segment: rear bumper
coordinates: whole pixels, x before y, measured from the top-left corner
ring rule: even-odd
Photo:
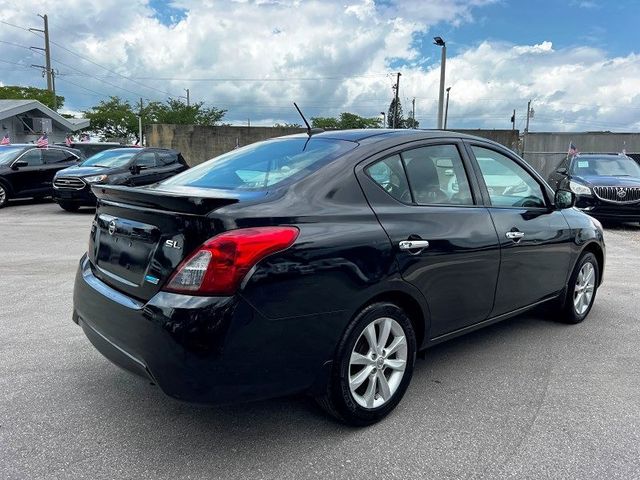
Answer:
[[[63,189],[52,188],[52,196],[55,202],[82,206],[90,206],[95,207],[97,200],[95,196],[92,192],[89,186],[87,186],[81,190]]]
[[[170,396],[187,401],[217,404],[266,398],[304,391],[322,391],[330,369],[330,359],[335,345],[320,340],[313,350],[303,348],[308,336],[307,322],[317,322],[321,320],[315,316],[273,320],[266,319],[240,296],[226,297],[199,297],[160,292],[145,304],[123,294],[93,276],[86,256],[81,260],[75,283],[73,320],[81,326],[91,343],[106,357],[117,365],[139,375],[148,377]]]

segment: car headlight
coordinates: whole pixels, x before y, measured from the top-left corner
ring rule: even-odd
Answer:
[[[591,189],[588,187],[580,183],[574,181],[570,181],[570,190],[574,193],[578,195],[582,195],[591,196],[592,194]]]
[[[103,175],[98,175],[86,177],[84,177],[84,181],[88,183],[98,183],[106,181],[108,177],[107,175],[101,174]]]

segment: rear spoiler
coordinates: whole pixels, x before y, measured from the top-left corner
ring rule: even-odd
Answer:
[[[92,190],[100,203],[121,204],[125,206],[133,206],[178,213],[204,215],[217,208],[236,203],[240,200],[239,196],[231,193],[219,190],[188,189],[184,192],[166,191],[157,189],[139,188],[111,185],[93,185]]]

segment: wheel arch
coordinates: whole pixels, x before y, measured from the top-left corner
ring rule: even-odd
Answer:
[[[577,262],[580,257],[584,253],[589,252],[594,254],[598,263],[599,276],[598,281],[599,286],[602,282],[602,278],[603,278],[605,257],[604,256],[604,252],[601,246],[595,241],[591,241],[584,246],[581,252],[576,261]]]
[[[376,303],[387,302],[394,304],[401,308],[406,313],[410,320],[415,332],[417,349],[420,351],[426,339],[428,314],[424,309],[420,302],[412,295],[406,291],[398,290],[388,290],[390,291],[381,292],[370,298],[356,309],[355,315],[368,306]]]

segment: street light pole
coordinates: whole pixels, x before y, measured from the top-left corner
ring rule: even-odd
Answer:
[[[382,112],[379,113],[383,116],[383,121],[382,128],[386,128],[386,114],[383,110]]]
[[[444,120],[444,125],[443,129],[445,130],[447,129],[448,111],[449,100],[451,87],[447,87],[449,88],[446,88],[446,102]]]
[[[434,37],[434,44],[438,46],[442,47],[441,61],[440,84],[439,92],[438,115],[438,121],[437,128],[442,130],[443,126],[443,116],[445,81],[446,59],[446,43],[441,37],[437,36],[438,37]]]

